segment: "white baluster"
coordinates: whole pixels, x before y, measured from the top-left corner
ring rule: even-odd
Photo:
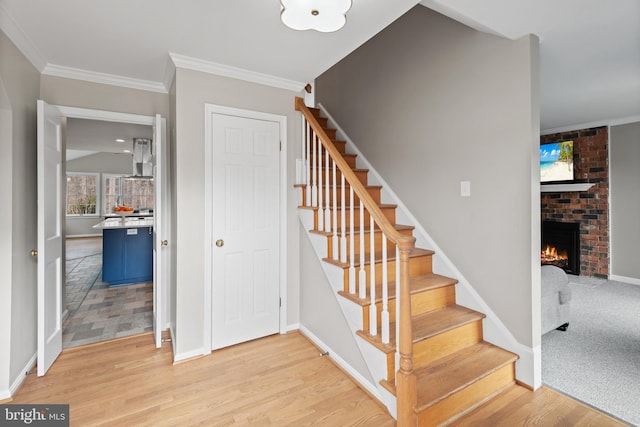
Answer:
[[[349,257],[350,261],[349,274],[349,294],[356,294],[356,285],[355,262],[354,239],[354,191],[352,186],[350,186],[350,210],[349,208],[350,222],[349,231],[350,235],[349,240]]]
[[[318,155],[317,153],[318,161],[317,165],[318,175],[318,207],[317,211],[318,225],[318,231],[325,231],[324,209],[323,202],[323,146],[320,140],[318,140]]]
[[[309,122],[305,120],[306,125],[305,148],[305,161],[304,165],[305,169],[306,191],[305,190],[306,197],[305,206],[311,206],[311,186],[310,179],[311,175],[310,150],[310,126]]]
[[[365,258],[365,237],[364,214],[364,206],[361,200],[360,202],[360,225],[359,229],[360,243],[360,265],[358,282],[359,284],[359,298],[364,299],[366,298],[366,281]]]
[[[317,136],[314,131],[312,134],[312,166],[313,170],[312,183],[312,192],[311,207],[317,207],[317,152],[316,148],[317,142]]]
[[[335,160],[332,160],[332,172],[333,184],[332,186],[333,190],[333,194],[332,205],[333,203],[332,222],[333,235],[332,238],[332,258],[335,260],[339,259],[339,246],[337,217],[337,211],[338,207],[337,202],[337,178],[336,180],[337,173],[336,168],[336,164]]]
[[[344,174],[341,173],[341,231],[340,254],[340,263],[347,263],[347,256],[346,249],[347,251],[346,226],[346,214],[345,210],[346,206],[345,199],[345,191],[346,193],[345,184],[345,179]]]
[[[370,224],[370,312],[370,335],[377,335],[377,308],[376,303],[375,280],[375,239],[373,238],[375,230],[374,231],[375,226],[373,218],[370,214],[369,216]]]
[[[382,341],[385,345],[389,343],[389,323],[388,300],[388,289],[387,266],[387,240],[386,235],[382,234],[381,236],[382,240],[382,308],[381,317],[382,337]]]
[[[399,366],[400,356],[400,315],[399,317],[400,309],[400,300],[401,296],[400,287],[400,253],[399,246],[400,245],[396,244],[396,276],[395,285],[396,287],[395,292],[396,298],[395,302],[396,306],[396,318],[395,322],[396,330],[396,338],[395,367],[394,372],[397,371],[397,367]]]
[[[325,212],[324,216],[325,220],[325,229],[327,232],[331,232],[331,227],[330,220],[331,222],[330,189],[330,159],[329,150],[325,149],[325,208]]]

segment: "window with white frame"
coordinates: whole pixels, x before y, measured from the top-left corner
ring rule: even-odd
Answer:
[[[102,187],[103,185],[103,195],[102,204],[105,214],[112,213],[114,208],[119,205],[124,205],[132,207],[136,209],[153,209],[154,205],[154,192],[153,179],[145,178],[131,178],[113,174],[103,174]]]
[[[114,208],[120,204],[121,204],[121,175],[109,174],[103,174],[102,186],[103,190],[103,195],[102,202],[103,212],[106,214],[112,213]]]
[[[87,173],[67,172],[66,199],[66,216],[98,216],[99,214],[97,201],[100,199],[99,173]]]
[[[137,209],[153,209],[154,205],[154,185],[153,178],[123,178],[122,192],[123,198],[123,204],[127,206],[131,206]]]

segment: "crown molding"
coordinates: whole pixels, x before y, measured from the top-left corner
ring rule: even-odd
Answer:
[[[172,58],[170,53],[166,64],[163,82],[167,92],[170,92],[172,83],[175,76],[176,67]]]
[[[555,128],[541,130],[540,134],[541,136],[571,131],[605,126],[614,126],[637,122],[640,122],[640,115],[635,115],[637,116],[632,116],[614,119],[608,119],[604,120],[585,123],[578,124]]]
[[[27,37],[25,33],[5,8],[1,2],[0,5],[0,28],[40,73],[46,66],[47,62],[41,52],[36,47],[34,43]]]
[[[42,74],[47,75],[86,81],[103,84],[112,85],[148,91],[163,93],[168,93],[167,89],[163,83],[146,80],[132,78],[110,74],[91,71],[69,67],[51,64],[47,64],[42,71]]]
[[[302,91],[306,83],[299,82],[261,73],[204,60],[185,56],[173,53],[169,53],[171,59],[175,67],[183,68],[221,76],[233,78],[246,81],[288,90],[298,92]]]

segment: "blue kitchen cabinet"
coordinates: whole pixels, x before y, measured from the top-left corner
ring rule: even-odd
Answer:
[[[136,228],[116,228],[103,230],[103,266],[102,281],[108,283],[112,286],[153,281],[153,227],[138,227]]]

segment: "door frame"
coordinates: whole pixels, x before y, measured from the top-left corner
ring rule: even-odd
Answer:
[[[69,118],[95,120],[124,123],[147,125],[153,127],[156,122],[156,115],[149,116],[130,113],[114,112],[114,111],[90,109],[79,107],[74,107],[51,104],[57,108],[63,118]],[[165,307],[159,307],[160,311],[162,330],[166,329],[169,323],[169,319]],[[162,289],[159,283],[154,290],[165,294],[166,289]],[[166,223],[171,219],[166,217],[163,221]],[[163,213],[164,214],[169,215],[171,212]],[[164,122],[167,119],[162,116]],[[38,317],[42,314],[38,311]],[[65,230],[63,237],[67,234]],[[170,276],[166,276],[168,281]]]
[[[205,178],[204,266],[204,327],[203,348],[204,354],[210,354],[212,350],[212,321],[213,265],[212,261],[214,240],[212,219],[213,215],[213,149],[212,114],[221,114],[245,118],[279,123],[280,151],[280,163],[279,182],[280,186],[279,215],[280,220],[279,241],[279,290],[280,294],[279,325],[279,334],[287,333],[287,296],[288,284],[286,271],[287,265],[286,257],[287,251],[287,140],[287,116],[206,103],[204,103],[204,112]]]

